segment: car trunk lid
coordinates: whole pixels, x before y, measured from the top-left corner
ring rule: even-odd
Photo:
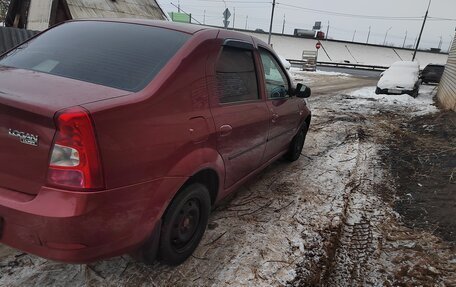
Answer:
[[[0,71],[0,187],[29,194],[36,194],[45,183],[49,162],[50,150],[55,132],[54,116],[56,112],[65,108],[124,95],[129,92],[84,82],[36,72],[2,67]]]

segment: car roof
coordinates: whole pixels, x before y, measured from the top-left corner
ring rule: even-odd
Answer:
[[[124,23],[144,25],[162,28],[173,30],[189,34],[194,34],[200,31],[205,30],[210,30],[215,28],[208,27],[192,24],[185,24],[162,20],[141,19],[131,18],[90,18],[86,19],[80,19],[68,21],[71,22],[87,21],[102,22],[111,22]]]
[[[156,27],[173,30],[189,34],[194,34],[201,31],[206,31],[215,30],[219,31],[223,29],[220,28],[186,23],[179,23],[163,20],[140,19],[134,18],[91,18],[87,19],[80,19],[68,21],[69,22],[87,21],[110,22],[133,24],[145,25],[153,27]],[[231,37],[242,41],[255,42],[265,47],[270,50],[270,46],[261,40],[255,37],[246,34],[231,30],[223,30],[225,37]]]
[[[414,68],[419,66],[418,62],[408,61],[399,61],[394,63],[393,62],[392,67],[412,67]]]
[[[445,65],[443,64],[437,64],[431,63],[426,66],[427,67],[445,67]]]

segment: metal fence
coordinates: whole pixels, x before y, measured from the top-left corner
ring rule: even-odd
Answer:
[[[28,39],[39,33],[38,31],[34,31],[22,29],[13,28],[9,27],[0,27],[0,54],[1,54],[22,43]]]
[[[318,66],[325,67],[334,67],[352,69],[368,70],[375,71],[385,71],[389,67],[373,65],[356,64],[348,63],[326,62],[318,61],[316,65]],[[297,67],[302,68],[306,61],[300,60],[287,59],[293,67]]]

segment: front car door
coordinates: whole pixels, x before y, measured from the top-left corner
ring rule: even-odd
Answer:
[[[227,189],[261,165],[266,144],[270,115],[266,104],[259,91],[259,84],[254,57],[254,49],[253,44],[234,40],[227,40],[222,47],[213,71],[215,83],[211,97],[211,109],[217,133],[217,148],[223,159],[226,173],[224,187]]]
[[[296,133],[301,119],[299,104],[297,98],[290,96],[291,83],[285,69],[279,63],[278,59],[266,48],[259,47],[259,52],[263,70],[263,80],[265,85],[266,101],[270,115],[270,126],[264,159],[267,160],[287,149],[292,139]]]

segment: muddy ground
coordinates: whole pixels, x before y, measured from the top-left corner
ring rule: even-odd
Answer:
[[[384,161],[389,164],[396,183],[396,193],[400,200],[395,201],[395,210],[401,214],[404,222],[408,226],[415,228],[420,228],[428,230],[450,242],[456,243],[456,112],[439,112],[433,114],[417,117],[405,122],[398,122],[391,135],[386,141],[385,148],[383,152]]]
[[[147,266],[137,263],[125,256],[87,265],[69,265],[53,262],[4,247],[0,248],[0,286],[340,286],[456,286],[456,253],[451,241],[454,235],[453,231],[446,233],[444,226],[454,224],[450,216],[454,210],[454,174],[447,175],[454,167],[454,128],[448,127],[449,147],[439,124],[445,125],[447,116],[454,121],[453,115],[444,115],[438,120],[438,110],[433,105],[434,87],[425,86],[417,100],[399,97],[397,101],[373,95],[375,80],[339,75],[324,75],[294,72],[294,78],[313,87],[314,93],[308,102],[313,112],[313,119],[301,160],[291,164],[280,161],[269,167],[213,212],[207,232],[192,258],[180,266],[172,268],[158,264]],[[435,145],[442,148],[437,152],[432,145],[419,144],[423,132],[429,143],[436,137]],[[429,198],[438,198],[435,208],[431,206]],[[435,175],[443,180],[429,181]],[[435,157],[445,156],[448,160],[440,160]],[[427,212],[421,213],[419,207],[423,207]]]

